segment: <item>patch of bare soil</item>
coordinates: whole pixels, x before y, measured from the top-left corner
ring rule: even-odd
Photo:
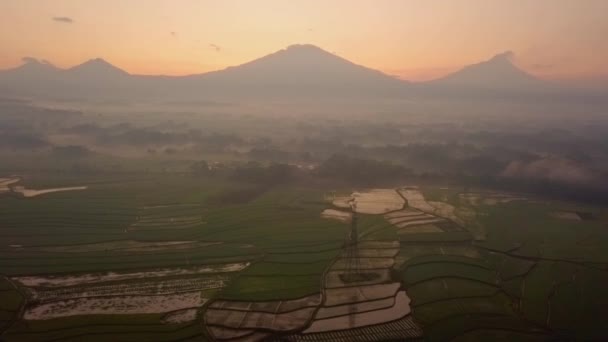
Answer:
[[[351,222],[352,218],[352,213],[333,209],[326,209],[321,213],[321,217],[323,218],[337,220],[343,222]]]
[[[333,201],[332,202],[333,205],[339,208],[348,209],[350,209],[353,198],[352,196],[338,196],[340,197],[335,197]]]
[[[228,276],[214,274],[207,276],[194,275],[193,277],[172,279],[162,278],[148,278],[137,281],[130,281],[118,283],[108,283],[94,284],[86,286],[60,287],[48,288],[43,287],[33,288],[27,288],[27,290],[33,298],[40,302],[46,302],[78,298],[91,297],[112,296],[118,294],[123,296],[130,295],[162,295],[187,292],[224,288],[228,280]]]
[[[167,268],[138,272],[131,272],[119,273],[115,272],[97,273],[90,273],[70,275],[23,276],[19,277],[12,277],[13,280],[27,287],[58,287],[71,286],[103,282],[158,277],[176,276],[213,273],[235,272],[243,270],[251,264],[248,261],[241,263],[237,263],[214,265],[210,265],[187,268]]]
[[[425,199],[423,195],[419,190],[415,189],[400,189],[399,191],[401,195],[405,197],[407,201],[408,206],[422,211],[427,213],[431,213],[436,209],[430,205]]]
[[[374,189],[364,192],[356,192],[351,196],[353,196],[357,212],[364,214],[381,214],[402,209],[405,204],[405,202],[401,196],[393,189]]]
[[[175,311],[188,308],[193,308],[203,306],[208,299],[201,296],[201,291],[196,292],[157,296],[124,296],[89,298],[80,298],[54,302],[28,307],[24,314],[24,319],[31,320],[43,320],[55,318],[82,315],[106,315],[160,313]]]
[[[426,201],[423,194],[419,190],[413,189],[401,189],[400,192],[407,200],[409,206],[433,215],[451,220],[464,227],[465,223],[456,213],[456,207],[448,203],[436,201]]]

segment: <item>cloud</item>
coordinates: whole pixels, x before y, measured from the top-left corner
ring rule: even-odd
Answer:
[[[500,60],[513,61],[515,55],[514,52],[510,51],[505,51],[494,56],[491,60],[493,61]]]
[[[220,52],[222,48],[218,45],[214,44],[209,44],[209,48],[210,47],[216,51],[216,52]]]
[[[21,58],[22,63],[27,64],[43,64],[52,66],[52,63],[45,59],[42,59],[42,60],[32,57],[27,56]]]
[[[571,160],[554,157],[546,157],[528,162],[516,161],[511,162],[500,175],[507,178],[513,178],[540,181],[549,181],[557,183],[572,185],[582,185],[603,184],[604,182],[600,176],[588,168],[581,164]]]
[[[56,22],[63,23],[71,24],[75,22],[74,21],[73,19],[69,17],[65,17],[61,16],[62,17],[52,17],[52,20]]]

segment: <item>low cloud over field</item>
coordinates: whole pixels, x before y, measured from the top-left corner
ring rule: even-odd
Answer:
[[[605,188],[606,184],[600,174],[576,162],[566,159],[554,157],[547,157],[529,162],[519,161],[510,162],[501,175],[502,177],[529,180],[546,181],[568,185],[595,186]]]

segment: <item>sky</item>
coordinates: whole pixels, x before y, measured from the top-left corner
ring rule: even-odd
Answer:
[[[290,0],[0,0],[0,69],[15,67],[26,57],[45,59],[60,67],[70,67],[94,58],[103,58],[130,73],[180,75],[206,72],[244,63],[294,44],[313,44],[356,63],[410,80],[425,80],[439,77],[467,65],[488,59],[503,51],[514,51],[514,62],[532,74],[549,79],[589,79],[608,78],[608,0]]]

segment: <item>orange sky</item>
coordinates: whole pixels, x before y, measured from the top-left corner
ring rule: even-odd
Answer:
[[[48,60],[61,67],[68,67],[92,58],[101,57],[131,73],[146,74],[187,74],[205,72],[243,63],[296,43],[311,43],[360,64],[411,80],[427,79],[443,75],[464,65],[487,59],[497,53],[512,49],[516,55],[516,63],[532,73],[548,78],[590,78],[608,75],[608,0],[304,0],[1,0],[0,5],[0,68],[4,69],[19,65],[22,57],[29,56]]]

